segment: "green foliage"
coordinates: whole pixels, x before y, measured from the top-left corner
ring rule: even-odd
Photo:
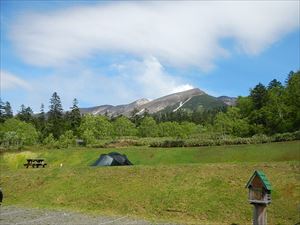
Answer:
[[[45,136],[47,145],[68,147],[74,136],[82,138],[88,146],[105,146],[112,140],[116,141],[112,145],[130,144],[132,140],[120,141],[121,139],[134,137],[146,138],[163,137],[175,139],[175,140],[192,138],[191,146],[213,145],[239,143],[252,143],[253,138],[247,139],[242,138],[254,136],[261,137],[266,135],[279,141],[295,139],[287,134],[299,130],[300,124],[300,72],[290,72],[284,86],[274,78],[266,87],[260,83],[250,90],[249,96],[243,97],[238,97],[236,106],[225,108],[223,103],[211,96],[205,95],[193,97],[178,109],[174,111],[179,105],[169,106],[164,110],[152,115],[146,110],[144,115],[138,115],[139,109],[135,109],[131,114],[131,118],[120,116],[116,118],[109,118],[105,116],[85,115],[82,119],[78,105],[78,101],[74,99],[70,112],[63,113],[61,102],[58,95],[55,91],[50,100],[49,112],[45,114],[43,104],[40,113],[34,117],[31,108],[23,105],[16,117],[25,122],[34,124],[38,132],[39,142],[44,143]],[[6,145],[22,145],[25,139],[26,145],[37,141],[33,135],[34,141],[29,141],[29,137],[23,138],[21,134],[14,130],[0,133],[1,141],[5,140]],[[9,102],[0,102],[0,123],[7,121],[13,116]],[[133,144],[139,145],[145,142],[134,140]],[[58,141],[53,145],[51,137]],[[174,145],[167,142],[161,145]],[[213,137],[221,135],[221,139]],[[210,103],[214,106],[209,108]],[[158,146],[163,142],[159,141]],[[72,136],[68,131],[72,131]]]
[[[137,130],[135,127],[134,123],[133,123],[127,118],[123,116],[119,116],[113,123],[113,127],[114,135],[118,137],[127,136],[133,136],[137,135]]]
[[[86,140],[88,144],[89,143],[88,139],[91,141],[91,140],[96,139],[101,139],[112,136],[113,132],[113,128],[112,124],[108,121],[107,117],[101,116],[85,115],[82,119],[81,125],[80,125],[79,129],[83,139],[87,138]],[[88,132],[84,132],[87,131],[88,129]]]
[[[299,71],[295,73],[291,72],[288,77],[286,89],[285,98],[288,114],[287,122],[288,126],[290,126],[291,129],[295,130],[299,129],[300,125],[300,75],[300,71]]]
[[[72,146],[75,146],[76,144],[76,139],[74,135],[72,130],[70,130],[66,131],[63,135],[61,135],[58,141],[58,146],[61,148],[68,148]]]
[[[63,133],[65,125],[65,121],[63,119],[63,109],[62,107],[60,98],[56,92],[54,92],[50,100],[50,104],[49,108],[47,125],[46,129],[48,134],[51,133],[52,133],[55,139],[58,139],[61,134]]]
[[[17,113],[16,118],[22,121],[26,122],[33,123],[33,112],[31,108],[29,107],[25,107],[22,103],[20,111]]]
[[[237,106],[240,109],[241,119],[248,122],[251,126],[251,134],[259,134],[263,133],[268,135],[272,135],[278,133],[290,132],[298,130],[300,126],[300,79],[300,71],[295,73],[291,71],[286,82],[286,86],[283,86],[280,82],[275,79],[270,82],[267,88],[261,84],[256,85],[254,89],[251,89],[249,97],[238,97]],[[235,134],[230,129],[227,133]]]
[[[219,130],[223,135],[228,134],[230,134],[241,137],[249,136],[250,132],[250,126],[247,121],[248,120],[242,119],[242,117],[240,111],[240,109],[236,107],[230,107],[226,113],[221,112],[217,114],[215,121],[215,126],[218,132]]]
[[[0,123],[3,123],[5,120],[13,117],[13,114],[10,103],[8,101],[4,103],[4,101],[3,103],[0,97]]]
[[[22,147],[23,145],[21,139],[17,133],[18,132],[12,131],[8,131],[1,134],[1,138],[0,142],[2,146],[6,148],[15,147]]]
[[[259,83],[259,84],[254,87],[254,88],[250,90],[250,98],[252,99],[253,103],[255,109],[259,109],[263,107],[265,104],[267,100],[267,90],[265,86],[263,84]]]
[[[158,136],[158,127],[155,120],[151,117],[148,116],[143,118],[140,125],[138,129],[139,131],[139,136],[142,137],[154,137]]]
[[[80,126],[81,122],[81,115],[80,111],[78,107],[78,102],[76,98],[73,101],[73,106],[69,109],[71,109],[71,111],[66,113],[65,119],[67,124],[68,129],[72,130],[75,135],[79,136],[79,134],[78,130]]]
[[[95,141],[97,140],[95,136],[93,131],[89,129],[84,129],[86,130],[82,130],[83,132],[81,136],[84,141],[87,145],[91,145],[97,142]]]
[[[42,103],[41,106],[40,112],[37,116],[35,120],[35,126],[36,128],[39,132],[39,142],[41,142],[42,144],[44,137],[45,139],[46,133],[46,118],[44,110],[44,106]]]
[[[180,123],[174,122],[163,122],[158,125],[159,132],[159,136],[162,137],[179,137],[181,134],[181,128],[179,124]]]
[[[43,140],[43,144],[48,148],[56,148],[58,145],[57,141],[55,140],[53,134],[51,133]]]
[[[7,147],[10,146],[15,146],[15,145],[19,146],[28,145],[32,145],[36,143],[38,136],[38,134],[36,130],[33,125],[19,120],[14,118],[10,118],[12,119],[8,119],[1,125],[0,130],[1,135],[0,135],[2,140],[0,140],[1,144]]]
[[[212,146],[233,145],[254,144],[258,144],[274,142],[292,141],[296,140],[300,140],[300,131],[296,131],[298,132],[288,133],[276,134],[272,136],[267,136],[263,134],[257,134],[251,137],[243,137],[219,136],[216,138],[212,137],[200,138],[192,138],[181,140],[176,139],[176,140],[169,139],[165,140],[155,140],[150,143],[150,147],[162,147],[166,148],[173,147],[193,147]]]

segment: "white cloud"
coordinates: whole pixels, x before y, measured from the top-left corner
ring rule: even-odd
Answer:
[[[142,61],[132,61],[119,65],[119,71],[127,86],[131,86],[130,88],[134,90],[137,93],[142,93],[142,96],[151,99],[163,96],[164,95],[187,90],[193,88],[193,86],[184,82],[183,80],[167,73],[161,63],[154,57],[148,57]]]
[[[26,87],[24,94],[27,98],[23,98],[20,104],[31,105],[35,111],[38,111],[41,103],[45,104],[47,109],[48,103],[51,96],[55,90],[61,98],[63,107],[66,111],[70,107],[74,98],[78,99],[81,106],[95,106],[103,104],[126,104],[144,97],[150,99],[157,98],[172,93],[187,90],[193,88],[191,85],[185,82],[180,78],[169,75],[157,59],[153,57],[140,61],[134,60],[125,62],[119,65],[114,65],[113,74],[107,75],[105,71],[100,72],[94,69],[87,69],[79,66],[70,70],[62,71],[46,76],[32,77],[25,83],[17,83],[19,86]],[[30,83],[32,88],[27,90],[28,83]],[[10,99],[7,94],[6,99]]]
[[[18,76],[12,74],[6,71],[2,71],[1,69],[0,74],[0,86],[1,90],[10,90],[20,88],[28,90],[31,90],[32,88],[30,84],[26,81],[22,79]]]
[[[221,38],[232,38],[241,52],[248,54],[257,54],[299,26],[299,1],[210,1],[183,1],[181,2],[116,2],[108,4],[102,4],[91,6],[79,6],[63,10],[46,13],[32,13],[22,17],[12,26],[11,37],[21,56],[27,63],[42,66],[60,66],[64,63],[77,62],[81,59],[93,56],[93,54],[122,53],[131,54],[141,58],[153,56],[164,64],[169,64],[176,67],[181,66],[195,66],[204,70],[212,68],[216,59],[230,55],[230,51],[221,46],[220,42]]]

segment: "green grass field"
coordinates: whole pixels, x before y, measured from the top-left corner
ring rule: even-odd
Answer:
[[[247,191],[244,186],[254,170],[259,169],[265,172],[274,188],[272,195],[272,204],[268,206],[268,223],[276,225],[283,224],[295,224],[299,221],[300,187],[300,141],[296,142],[274,143],[269,144],[189,148],[155,149],[145,147],[139,147],[112,149],[98,149],[42,150],[34,149],[25,152],[3,153],[0,161],[1,171],[1,186],[5,193],[5,204],[45,208],[71,210],[106,215],[128,215],[134,217],[140,217],[155,221],[170,221],[188,224],[251,224],[252,212],[252,207],[247,200]],[[136,166],[128,167],[117,167],[95,168],[88,167],[101,153],[116,151],[125,153]],[[23,164],[30,157],[44,157],[49,165],[46,169],[25,169]],[[63,167],[58,166],[62,163]]]

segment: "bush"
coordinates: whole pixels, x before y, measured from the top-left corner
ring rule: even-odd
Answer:
[[[257,134],[253,136],[252,135],[252,139],[254,143],[267,143],[272,142],[272,138],[267,136],[263,134]]]
[[[22,143],[21,139],[15,131],[10,131],[3,133],[3,134],[1,138],[1,145],[6,148],[9,148],[13,146],[18,147],[22,147]]]
[[[267,143],[277,141],[286,141],[299,140],[300,138],[300,131],[298,131],[293,133],[289,133],[277,134],[272,137],[268,137],[268,136],[262,134],[256,135],[250,138],[248,138],[224,136],[218,135],[220,136],[212,136],[209,138],[198,138],[188,139],[184,141],[182,140],[171,140],[159,141],[155,141],[150,144],[150,147],[190,147],[213,146],[230,145],[251,144],[256,144]]]
[[[0,143],[7,146],[8,147],[12,146],[16,146],[20,147],[24,145],[31,145],[36,144],[38,136],[38,134],[36,130],[32,124],[24,122],[14,118],[13,118],[6,120],[2,125],[1,123],[0,131],[1,135],[0,136],[1,138]]]
[[[58,143],[57,142],[54,138],[53,134],[51,133],[43,140],[43,144],[48,148],[54,148],[58,147]]]
[[[182,140],[166,140],[162,142],[154,142],[150,144],[150,147],[167,147],[165,148],[174,147],[183,147],[185,146],[185,142]]]
[[[287,133],[275,134],[273,137],[275,142],[289,141],[296,140],[297,140],[297,135],[300,135],[296,133],[298,132],[293,132],[295,133]]]
[[[73,131],[71,130],[69,130],[64,133],[66,134],[61,135],[58,141],[58,144],[60,148],[67,148],[73,146],[77,145],[76,144],[76,139],[74,135],[73,136]]]

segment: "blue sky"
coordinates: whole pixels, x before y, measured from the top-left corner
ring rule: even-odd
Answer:
[[[283,82],[291,70],[300,70],[300,52],[299,1],[228,2],[224,1],[176,2],[117,2],[81,1],[5,1],[1,0],[1,100],[11,102],[15,113],[22,104],[32,107],[34,111],[38,111],[42,102],[47,108],[52,92],[57,91],[66,110],[71,106],[72,99],[76,97],[81,107],[86,107],[104,104],[125,104],[140,98],[152,99],[164,95],[197,87],[214,96],[226,95],[230,96],[247,95],[250,89],[260,82],[267,85],[269,81],[275,78]]]

